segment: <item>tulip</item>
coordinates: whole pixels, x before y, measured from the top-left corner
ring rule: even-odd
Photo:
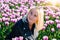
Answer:
[[[49,21],[46,21],[46,24],[49,24]]]
[[[51,31],[54,32],[56,30],[53,28],[51,28]]]
[[[50,17],[49,16],[45,16],[46,21],[49,20]]]
[[[44,26],[47,27],[48,26],[45,22]]]
[[[12,22],[16,23],[17,21],[17,19],[11,19],[11,23]]]
[[[4,17],[8,17],[8,15],[4,13],[1,15]]]
[[[57,24],[57,28],[60,28],[60,24]]]
[[[50,20],[49,21],[50,24],[54,24],[54,21]]]
[[[43,40],[48,40],[48,36],[43,36]]]
[[[21,36],[18,38],[21,40],[23,40],[23,37]]]
[[[5,25],[9,26],[9,22],[5,22]]]
[[[0,18],[0,22],[2,22],[2,18]]]

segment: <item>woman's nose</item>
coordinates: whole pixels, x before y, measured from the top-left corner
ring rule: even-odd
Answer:
[[[31,17],[33,20],[33,15]]]

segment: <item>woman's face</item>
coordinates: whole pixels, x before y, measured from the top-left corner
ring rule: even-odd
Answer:
[[[37,9],[33,9],[29,11],[31,12],[28,13],[28,21],[31,23],[35,23],[36,22],[38,18],[38,14],[36,10]]]

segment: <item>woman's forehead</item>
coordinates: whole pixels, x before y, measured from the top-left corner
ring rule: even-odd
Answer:
[[[36,9],[32,9],[31,12],[37,15],[38,13]]]
[[[31,9],[31,12],[36,13],[38,13],[36,9]]]

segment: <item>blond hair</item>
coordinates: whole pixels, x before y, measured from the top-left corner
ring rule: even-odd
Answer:
[[[42,29],[44,24],[44,13],[43,8],[36,7],[32,7],[29,11],[33,10],[31,9],[36,9],[36,10],[38,13],[38,21],[34,24],[36,24],[36,28],[34,28],[38,31]]]

